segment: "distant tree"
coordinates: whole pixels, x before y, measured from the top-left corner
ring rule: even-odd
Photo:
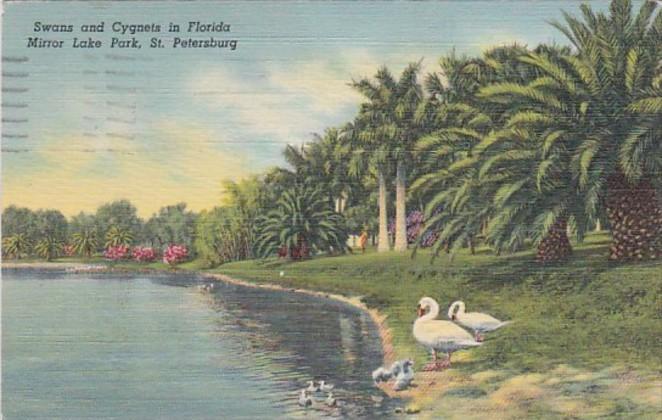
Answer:
[[[116,226],[112,226],[107,232],[106,237],[105,248],[115,247],[120,246],[129,246],[133,243],[134,237],[132,233],[128,229]]]
[[[45,236],[40,240],[35,247],[35,251],[37,255],[49,261],[58,256],[62,250],[63,245],[61,241],[54,236]]]
[[[2,223],[1,227],[2,231],[2,237],[5,238],[19,234],[24,235],[26,241],[33,243],[38,239],[37,228],[37,218],[35,212],[27,208],[20,208],[12,205],[4,209],[2,216]]]
[[[207,266],[215,266],[226,261],[224,249],[233,243],[224,240],[222,233],[225,227],[226,214],[228,209],[216,207],[209,211],[204,210],[200,213],[196,221],[196,231],[194,244],[196,253],[204,261]]]
[[[22,233],[18,233],[7,237],[4,237],[2,243],[2,254],[18,259],[20,259],[22,255],[29,253],[31,243],[27,239],[27,235]]]
[[[97,230],[98,228],[95,215],[83,212],[81,212],[76,215],[72,216],[69,221],[69,233],[73,235],[75,233],[80,232],[84,230]]]
[[[376,202],[366,202],[365,204],[352,206],[346,212],[342,213],[346,220],[348,232],[354,235],[360,235],[365,230],[371,235],[376,234],[378,227],[378,221],[376,215],[377,210]]]
[[[142,232],[142,220],[138,217],[136,207],[131,204],[128,200],[119,200],[113,202],[104,204],[97,209],[95,216],[95,221],[99,237],[98,238],[98,243],[104,243],[105,236],[112,227],[120,228],[118,229],[129,231],[134,239]]]
[[[152,245],[161,248],[165,245],[175,243],[182,244],[190,249],[192,245],[195,231],[195,224],[196,214],[186,209],[186,203],[178,203],[178,204],[163,207],[146,222],[143,232],[144,239]]]
[[[35,212],[36,220],[36,228],[39,239],[43,239],[47,238],[60,244],[64,243],[66,241],[68,230],[68,223],[65,216],[60,211],[49,209],[47,210],[39,210]]]
[[[89,259],[98,248],[97,233],[95,229],[84,229],[72,235],[72,240],[74,249],[78,254],[86,256]]]

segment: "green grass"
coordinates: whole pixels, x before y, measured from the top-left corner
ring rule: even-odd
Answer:
[[[423,296],[431,296],[441,304],[443,314],[450,303],[458,299],[465,300],[468,310],[487,312],[501,319],[515,320],[513,324],[488,336],[485,345],[473,351],[471,361],[457,366],[468,371],[503,368],[524,372],[548,370],[560,363],[593,368],[610,366],[616,363],[639,369],[653,369],[662,366],[659,339],[662,335],[660,316],[662,308],[662,263],[653,261],[626,265],[611,264],[606,258],[607,235],[593,235],[575,249],[572,259],[564,263],[542,266],[535,264],[531,250],[498,258],[485,249],[479,249],[475,256],[460,252],[451,260],[444,254],[431,264],[429,252],[420,252],[414,260],[408,255],[393,253],[324,257],[302,262],[292,262],[283,260],[247,261],[223,265],[213,271],[256,282],[271,282],[341,294],[362,296],[368,306],[377,308],[388,316],[388,323],[393,333],[395,349],[400,356],[414,356],[418,365],[428,357],[412,338],[411,331],[417,302]]]

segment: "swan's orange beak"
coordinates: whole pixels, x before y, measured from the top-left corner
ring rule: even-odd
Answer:
[[[423,316],[425,313],[425,309],[419,304],[417,307],[417,315],[419,318]]]

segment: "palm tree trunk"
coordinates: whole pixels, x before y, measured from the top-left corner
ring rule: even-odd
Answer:
[[[383,170],[380,169],[378,174],[379,190],[379,227],[378,248],[378,252],[385,252],[389,250],[389,239],[387,222],[387,189],[385,176]]]
[[[543,263],[558,261],[567,258],[572,252],[572,248],[569,241],[567,233],[567,220],[564,218],[559,218],[550,228],[547,234],[543,239],[538,246],[537,261]]]
[[[396,170],[396,209],[395,232],[395,242],[394,249],[401,252],[406,251],[407,247],[406,205],[406,178],[404,162],[398,160]]]
[[[662,258],[662,207],[656,196],[655,190],[650,180],[644,179],[634,186],[628,183],[623,174],[617,173],[608,178],[607,185],[607,195],[605,201],[608,219],[612,235],[612,243],[609,258],[619,261]]]

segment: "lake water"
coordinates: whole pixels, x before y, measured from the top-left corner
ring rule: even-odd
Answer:
[[[342,416],[354,417],[390,415],[397,401],[385,399],[377,405],[373,399],[384,395],[371,384],[370,372],[381,364],[382,354],[379,338],[369,316],[356,308],[324,299],[298,294],[218,283],[213,294],[202,293],[196,287],[202,280],[194,276],[79,274],[50,271],[4,269],[2,273],[2,409],[5,419],[89,419],[112,418],[149,419],[245,419]],[[311,409],[298,407],[298,391],[312,378],[334,384],[339,407],[331,410],[324,403],[322,394]]]

